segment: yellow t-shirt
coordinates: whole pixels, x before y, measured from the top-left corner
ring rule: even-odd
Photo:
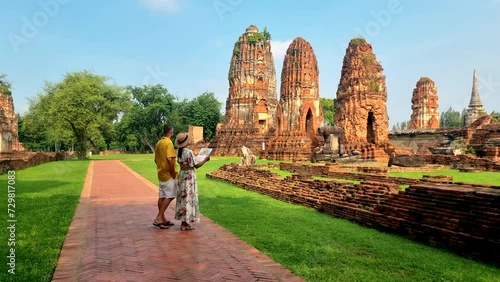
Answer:
[[[155,147],[155,161],[157,168],[158,181],[167,181],[172,178],[170,171],[169,163],[167,162],[167,158],[174,158],[173,161],[175,167],[175,159],[176,155],[173,144],[170,138],[162,137],[157,143]]]

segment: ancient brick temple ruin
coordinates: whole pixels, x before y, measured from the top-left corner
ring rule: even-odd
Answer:
[[[1,135],[0,144],[0,153],[10,153],[14,151],[23,151],[25,150],[22,144],[19,140],[18,135],[18,120],[14,110],[13,98],[11,94],[5,94],[0,92],[0,131]]]
[[[486,115],[486,113],[483,107],[479,94],[479,87],[477,78],[477,74],[476,70],[474,70],[473,77],[473,84],[471,98],[470,103],[466,111],[465,123],[467,127],[480,117]]]
[[[277,105],[276,82],[276,75],[270,42],[267,32],[259,32],[258,28],[251,24],[239,38],[234,47],[228,76],[229,82],[229,95],[226,102],[225,122],[219,126],[215,137],[210,144],[214,155],[237,155],[239,148],[244,145],[248,147],[254,152],[259,152],[270,137],[275,126],[275,114]]]
[[[472,163],[467,163],[462,160],[456,165],[473,166],[478,166],[482,161],[475,159],[473,155],[482,158],[496,162],[500,161],[500,123],[491,116],[487,115],[480,100],[478,83],[476,70],[474,71],[472,93],[469,106],[466,112],[466,125],[462,127],[448,128],[429,127],[425,128],[415,126],[414,121],[415,109],[409,129],[390,133],[390,142],[399,148],[406,148],[417,154],[428,154],[432,153],[436,156],[444,154],[451,155],[463,155],[473,161]],[[420,90],[421,93],[428,93],[427,98],[434,91]],[[415,92],[412,101],[415,104],[416,97]],[[420,87],[418,82],[416,91]],[[464,155],[467,151],[470,155]],[[417,97],[422,96],[417,93]],[[438,120],[434,122],[438,125]],[[437,108],[437,102],[434,106]],[[432,107],[431,103],[427,104]]]
[[[387,92],[385,84],[385,77],[382,73],[383,69],[381,65],[377,61],[371,45],[365,39],[359,38],[353,38],[349,44],[343,62],[340,81],[335,101],[335,124],[343,128],[345,132],[345,143],[361,143],[382,144],[388,141],[388,118],[386,105],[387,99]]]
[[[312,47],[309,42],[298,36],[288,47],[284,60],[281,77],[281,85],[280,98],[276,114],[276,130],[274,138],[271,140],[266,153],[267,157],[271,159],[290,160],[309,160],[313,148],[318,145],[318,139],[316,133],[318,127],[322,125],[323,119],[322,109],[320,104],[319,87],[318,77],[319,77],[318,63]]]
[[[387,154],[380,148],[388,142],[388,117],[386,104],[387,100],[387,92],[385,82],[385,76],[382,74],[383,68],[377,60],[371,45],[364,38],[354,38],[349,43],[343,62],[340,81],[335,101],[335,125],[342,127],[345,133],[345,141],[347,150],[353,149],[360,150],[364,158],[388,159]]]
[[[436,85],[431,79],[426,77],[422,77],[417,83],[415,88],[413,92],[412,101],[412,112],[409,129],[411,129],[439,128],[438,98]]]

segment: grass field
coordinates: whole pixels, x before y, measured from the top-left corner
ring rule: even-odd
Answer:
[[[201,210],[203,214],[268,255],[308,281],[500,281],[500,269],[463,258],[448,252],[413,242],[401,237],[366,228],[342,219],[334,218],[311,209],[278,201],[251,191],[247,191],[226,183],[207,179],[205,174],[216,169],[224,163],[238,162],[238,158],[214,158],[197,171]],[[156,182],[154,164],[149,160],[126,160],[126,164],[150,180]]]
[[[89,161],[82,161],[71,160],[62,162],[52,162],[23,170],[15,171],[15,207],[9,207],[15,211],[15,246],[7,246],[10,233],[7,228],[8,224],[7,204],[8,198],[7,190],[8,178],[7,174],[0,175],[0,182],[4,188],[0,194],[0,201],[4,207],[1,213],[2,225],[0,229],[1,246],[0,251],[0,281],[50,281],[56,266],[62,246],[82,190]],[[7,258],[10,247],[15,247],[16,269],[14,275],[8,273]]]

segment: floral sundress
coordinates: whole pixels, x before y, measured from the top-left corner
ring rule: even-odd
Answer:
[[[188,222],[199,222],[200,218],[197,183],[196,175],[194,167],[195,165],[195,157],[192,151],[184,147],[181,157],[178,159],[178,163],[183,167],[192,167],[192,170],[180,170],[178,181],[178,190],[176,200],[175,219]]]

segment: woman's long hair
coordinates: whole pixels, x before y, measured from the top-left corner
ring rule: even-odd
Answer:
[[[182,148],[178,148],[177,156],[179,160],[181,158],[184,147],[180,147]]]

